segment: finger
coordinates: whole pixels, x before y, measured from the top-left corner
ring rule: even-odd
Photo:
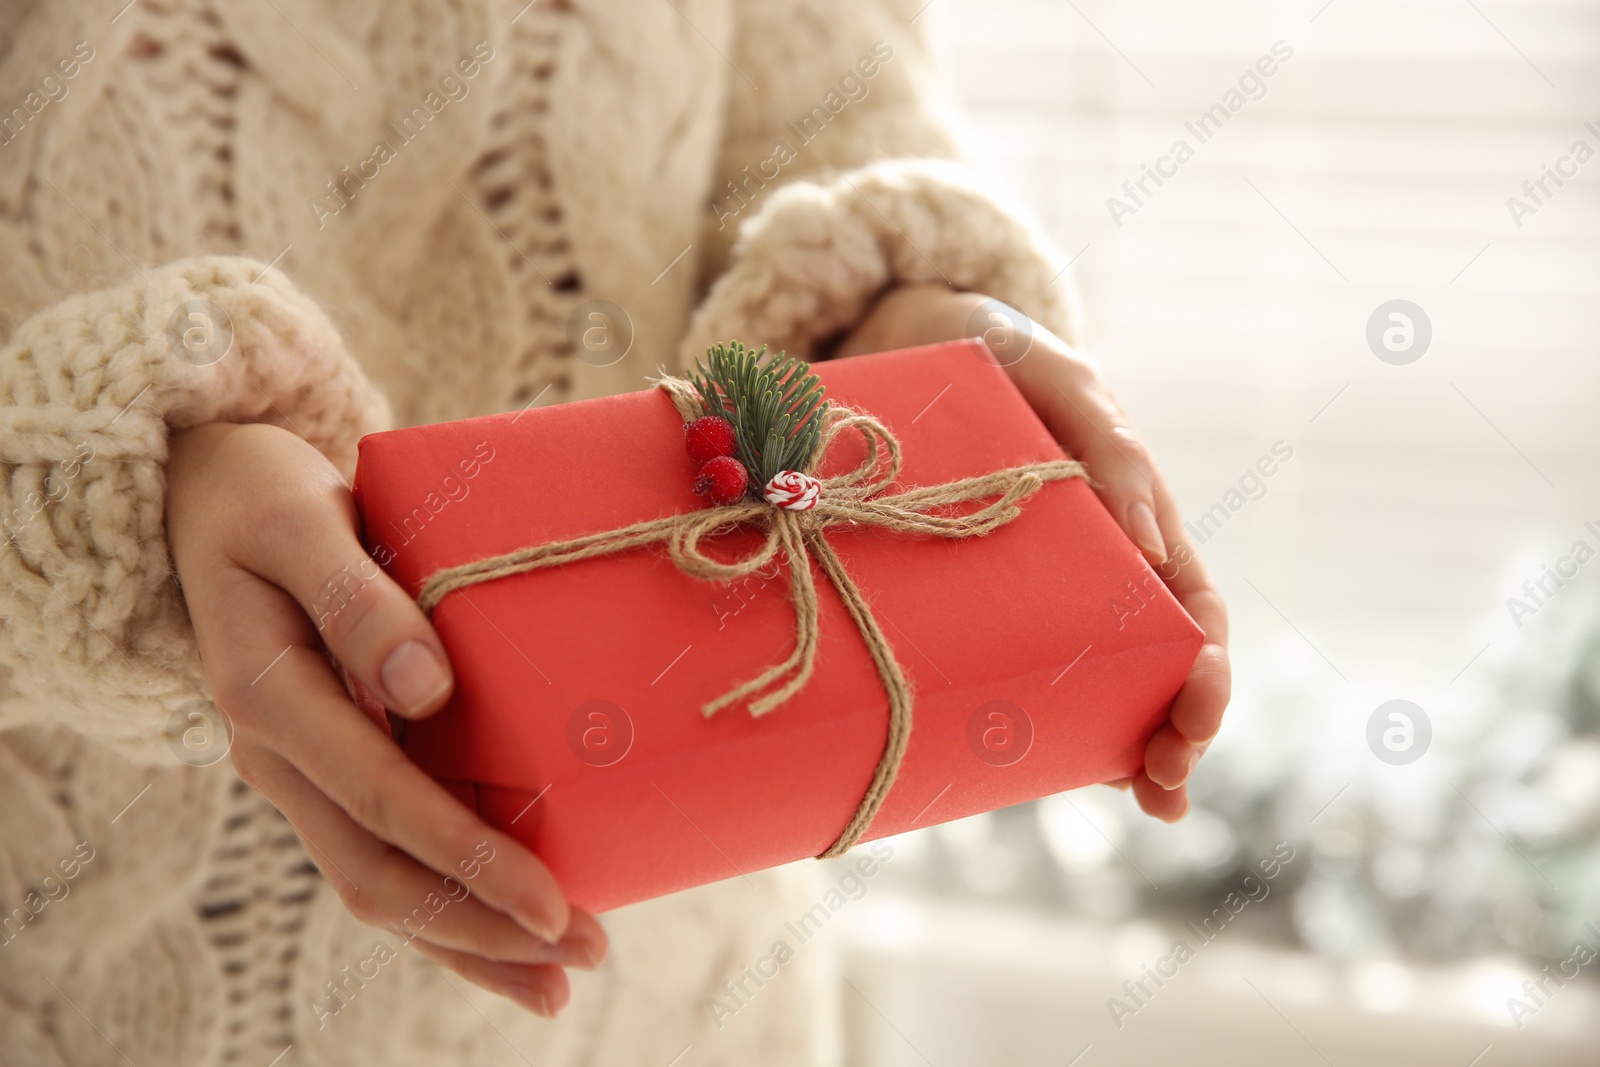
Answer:
[[[1209,584],[1196,586],[1196,582],[1209,582],[1209,576],[1202,574],[1194,576],[1195,581],[1189,581],[1186,575],[1181,588],[1175,590],[1170,582],[1169,587],[1179,602],[1202,629],[1207,643],[1216,645],[1225,650],[1228,643],[1229,633],[1229,623],[1226,607],[1220,593]],[[1175,556],[1164,568],[1169,570],[1176,561]],[[1199,563],[1196,557],[1192,562]]]
[[[1226,607],[1203,561],[1188,540],[1168,490],[1157,476],[1157,511],[1172,553],[1167,561],[1156,568],[1168,588],[1205,632],[1207,641],[1226,647],[1230,635]]]
[[[325,645],[354,676],[380,696],[386,707],[411,718],[429,715],[447,702],[454,680],[443,646],[424,613],[366,552],[356,534],[356,514],[350,492],[334,469],[317,467],[299,474],[299,483],[276,491],[232,549],[234,561],[290,593],[309,617]]]
[[[413,943],[421,955],[454,971],[467,981],[512,1000],[527,1010],[546,1018],[554,1018],[570,1000],[570,986],[563,970],[555,965],[521,965],[487,960],[450,949],[418,941]]]
[[[1202,647],[1188,677],[1173,704],[1169,719],[1172,728],[1190,743],[1207,743],[1217,734],[1231,696],[1231,667],[1225,650],[1220,645],[1208,643]]]
[[[523,844],[488,826],[412,762],[351,703],[325,659],[300,648],[290,648],[277,665],[256,684],[256,698],[272,711],[273,746],[360,826],[442,874],[455,874],[485,841],[496,858],[484,864],[473,890],[490,907],[509,914],[528,930],[549,942],[559,941],[567,929],[571,911],[553,875]]]
[[[1154,565],[1168,560],[1168,544],[1158,517],[1158,474],[1147,450],[1104,384],[1088,363],[1073,357],[1065,344],[1046,333],[1035,337],[1033,358],[1018,361],[1010,370],[1022,393],[1065,449],[1088,467],[1093,487],[1115,520]]]
[[[455,873],[444,877],[378,840],[352,820],[280,755],[247,739],[238,741],[231,752],[241,777],[264,794],[293,825],[315,861],[350,912],[366,924],[385,928],[411,942],[418,939],[495,961],[521,963],[554,963],[566,966],[595,967],[604,959],[606,936],[592,917],[577,913],[561,941],[551,945],[480,901],[472,892],[485,867],[480,849]]]
[[[508,914],[525,929],[549,942],[560,941],[571,915],[555,878],[523,845],[487,825],[412,763],[350,700],[324,656],[302,644],[313,637],[309,622],[288,593],[235,567],[236,579],[223,579],[207,571],[191,607],[204,661],[212,665],[214,697],[241,734],[277,751],[356,822],[381,840],[397,846],[440,874],[459,874],[461,864],[484,841],[499,859],[487,865],[474,890],[489,907]]]
[[[1144,774],[1157,785],[1169,791],[1184,784],[1200,755],[1200,748],[1186,739],[1169,724],[1159,728],[1146,745]]]
[[[1187,787],[1181,786],[1172,790],[1167,790],[1156,784],[1147,775],[1141,774],[1134,779],[1133,791],[1141,807],[1147,814],[1166,822],[1176,822],[1186,814],[1188,809]]]

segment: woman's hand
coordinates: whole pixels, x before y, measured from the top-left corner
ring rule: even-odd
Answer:
[[[435,712],[451,693],[452,676],[441,642],[412,600],[375,565],[358,540],[355,508],[343,477],[312,446],[287,431],[264,425],[209,424],[173,435],[168,469],[168,537],[213,693],[233,726],[232,756],[239,775],[266,796],[293,824],[319,867],[357,919],[403,934],[420,953],[540,1014],[554,1015],[570,996],[564,966],[596,966],[606,951],[605,935],[592,917],[569,908],[553,876],[527,848],[481,821],[418,768],[352,703],[324,648],[399,716],[416,719]]]
[[[979,294],[957,292],[940,285],[914,285],[890,290],[841,344],[836,355],[844,356],[934,343],[997,332],[991,340],[1016,385],[1066,451],[1089,467],[1098,496],[1131,539],[1139,545],[1180,603],[1204,630],[1205,642],[1164,724],[1147,744],[1144,770],[1130,782],[1140,804],[1149,814],[1168,821],[1179,819],[1189,808],[1185,784],[1197,760],[1217,732],[1230,695],[1226,609],[1201,560],[1185,538],[1181,517],[1162,477],[1092,363],[1021,313]]]

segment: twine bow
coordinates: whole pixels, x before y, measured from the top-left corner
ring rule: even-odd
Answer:
[[[796,644],[790,656],[702,706],[706,717],[749,697],[748,712],[758,718],[787,701],[805,685],[815,669],[820,606],[809,563],[814,558],[837,591],[867,647],[888,697],[890,715],[885,747],[857,811],[823,857],[839,856],[858,841],[887,797],[906,752],[912,723],[911,688],[865,597],[825,537],[824,530],[839,523],[870,525],[894,531],[959,539],[985,535],[1020,516],[1019,503],[1047,482],[1088,476],[1082,464],[1065,459],[1045,461],[884,495],[900,472],[900,444],[884,424],[871,415],[830,405],[818,444],[803,473],[811,474],[840,432],[855,431],[865,440],[866,456],[854,470],[820,480],[820,491],[811,507],[800,511],[754,499],[648,520],[620,528],[524,548],[437,571],[424,582],[416,599],[426,614],[455,588],[665,542],[672,562],[687,575],[711,581],[731,581],[756,573],[782,552],[789,563],[796,628]],[[725,562],[707,554],[701,544],[709,536],[745,525],[766,529],[765,541],[746,557]],[[681,379],[668,377],[658,382],[687,421],[695,415],[693,386]],[[967,514],[950,516],[937,509],[989,498],[994,502]]]

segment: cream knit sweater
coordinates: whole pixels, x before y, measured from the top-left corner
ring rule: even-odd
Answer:
[[[1059,330],[1066,315],[1050,254],[960,168],[934,107],[928,61],[913,20],[923,0],[327,0],[0,0],[0,718],[0,1062],[23,1065],[669,1064],[819,1064],[834,1056],[834,999],[823,949],[808,950],[719,1029],[707,1002],[812,902],[804,865],[624,909],[604,918],[614,946],[601,972],[576,975],[572,1005],[548,1023],[473,988],[346,914],[279,813],[237,779],[226,759],[198,768],[179,759],[184,707],[208,693],[164,538],[163,463],[168,432],[210,420],[265,421],[293,429],[350,473],[359,436],[378,429],[642,388],[645,376],[730,336],[803,353],[852,324],[876,294],[897,281],[943,281],[1003,298]],[[196,307],[221,331],[184,346]]]

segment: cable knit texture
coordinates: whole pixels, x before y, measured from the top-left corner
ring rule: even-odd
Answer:
[[[178,759],[173,714],[209,694],[165,545],[163,468],[169,432],[212,420],[267,421],[304,436],[350,474],[357,438],[375,429],[618,393],[728,337],[809,354],[897,281],[941,281],[1005,298],[1061,333],[1070,325],[1056,256],[963,165],[941,120],[913,0],[540,0],[247,0],[0,0],[0,802],[0,1057],[8,1064],[329,1067],[359,1064],[819,1064],[836,1055],[836,997],[825,943],[810,944],[731,1019],[714,1020],[708,1001],[815,902],[810,867],[794,865],[608,914],[613,956],[597,974],[575,974],[573,1003],[558,1022],[541,1021],[427,963],[392,934],[358,925],[344,910],[283,818],[222,761],[196,768]]]
[[[383,428],[388,413],[321,311],[277,272],[239,258],[198,257],[146,272],[136,283],[68,298],[21,323],[0,352],[0,452],[9,474],[11,551],[0,554],[0,610],[9,621],[4,649],[21,699],[3,704],[0,725],[61,719],[60,703],[74,705],[73,724],[145,761],[172,758],[162,736],[167,715],[197,690],[201,675],[162,536],[166,432],[215,420],[273,422],[303,435],[349,473],[360,434]],[[227,354],[183,347],[182,334],[193,328],[232,336]],[[193,301],[203,326],[182,319],[175,345],[168,319]],[[48,672],[23,668],[29,662],[52,664]]]
[[[742,331],[780,349],[808,352],[816,341],[857,322],[875,296],[892,283],[942,282],[958,289],[980,291],[1021,309],[1057,333],[1070,334],[1066,295],[1054,289],[1052,259],[1030,230],[983,191],[963,167],[928,161],[884,163],[826,185],[798,182],[775,193],[760,216],[746,226],[736,251],[739,267],[719,279],[695,316],[679,356],[686,361],[715,340]]]

